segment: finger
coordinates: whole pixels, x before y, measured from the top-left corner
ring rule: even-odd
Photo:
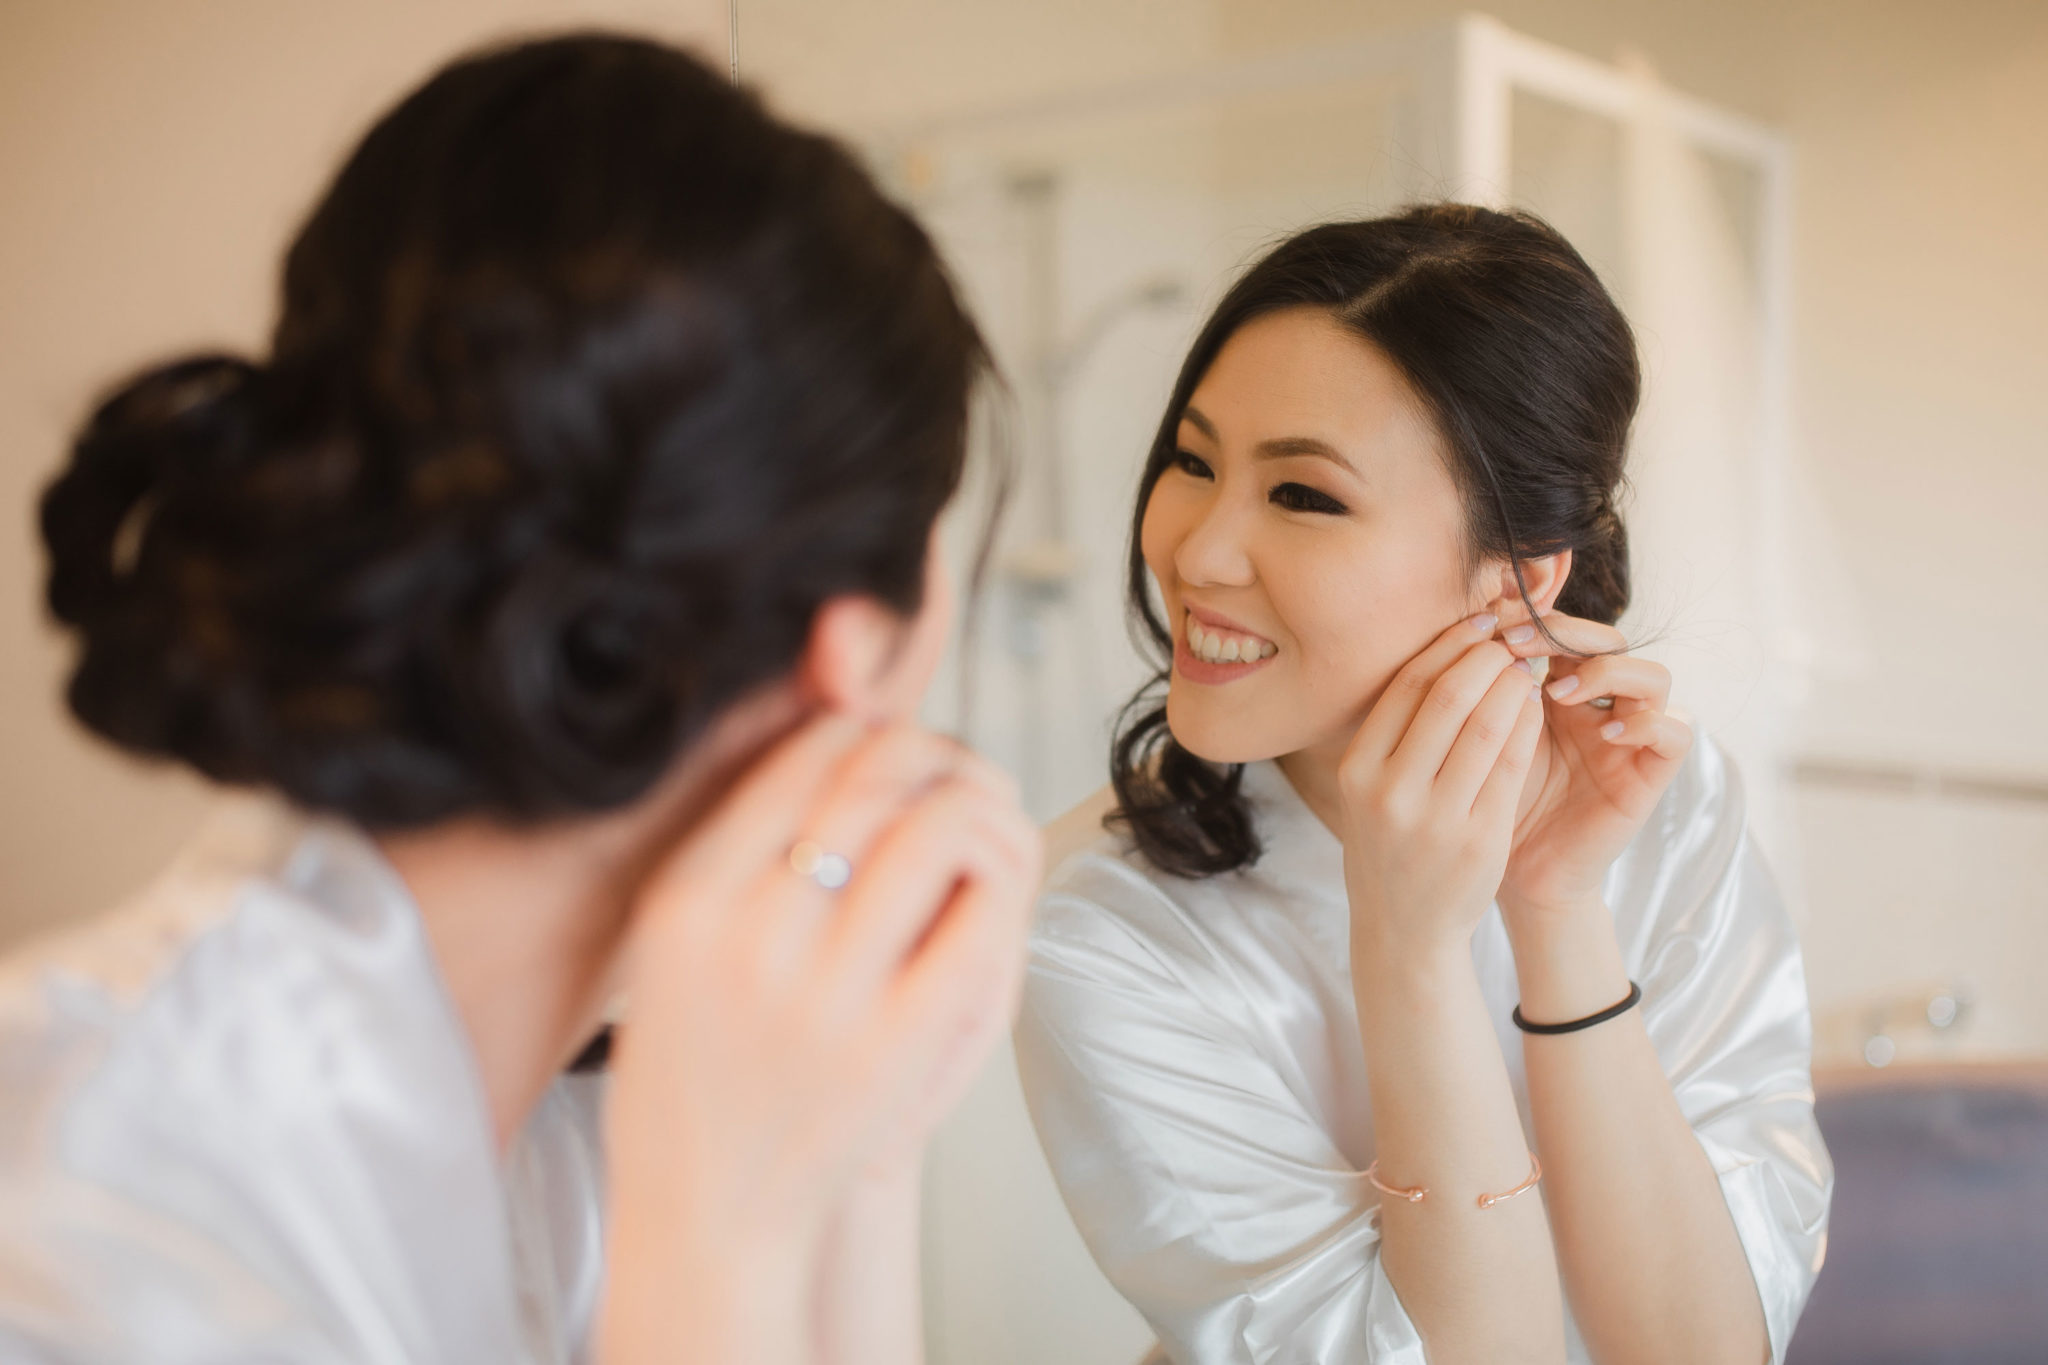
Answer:
[[[786,971],[800,967],[818,945],[839,906],[841,892],[893,822],[898,821],[922,794],[963,769],[971,755],[950,737],[909,725],[894,725],[873,733],[847,757],[804,821],[782,861],[770,863],[758,882],[750,911],[772,970]]]
[[[1663,712],[1645,710],[1623,718],[1609,721],[1600,728],[1599,735],[1603,741],[1616,747],[1641,749],[1664,763],[1675,764],[1683,760],[1693,743],[1693,731],[1681,720]]]
[[[1002,836],[1006,823],[1029,828],[1021,812],[1005,811],[970,780],[953,778],[932,789],[884,833],[846,891],[840,911],[833,919],[823,947],[834,983],[855,1003],[873,994],[897,970],[906,954],[930,929],[935,916],[962,880],[976,873],[1013,886],[1026,898],[1035,891],[1034,870],[1022,853],[1029,843],[1025,835]]]
[[[1431,687],[1386,764],[1391,781],[1425,791],[1433,784],[1463,726],[1503,672],[1512,672],[1526,688],[1532,679],[1499,642],[1488,640],[1471,647]]]
[[[1461,729],[1436,779],[1435,790],[1445,809],[1464,815],[1471,810],[1481,786],[1493,769],[1533,698],[1535,684],[1521,668],[1511,666],[1503,669]]]
[[[1672,682],[1670,669],[1653,661],[1621,654],[1567,662],[1553,661],[1553,677],[1545,684],[1545,695],[1562,706],[1581,705],[1603,696],[1615,698],[1616,714],[1624,716],[1645,709],[1664,710],[1668,704]]]
[[[999,881],[977,876],[962,883],[935,920],[932,931],[896,982],[887,1009],[887,1027],[899,1035],[915,1058],[914,1069],[927,1074],[956,1042],[962,1021],[984,1013],[993,1003],[1002,1019],[1013,1018],[1028,955],[1027,940],[1014,904],[1021,899]]]
[[[1451,625],[1399,669],[1375,701],[1347,753],[1381,761],[1398,746],[1430,690],[1443,673],[1476,644],[1489,639],[1498,621],[1490,614],[1482,614]]]
[[[809,721],[775,745],[743,775],[727,796],[653,869],[643,887],[640,899],[652,910],[670,905],[722,903],[746,890],[767,860],[782,856],[797,835],[800,822],[836,769],[868,732],[865,724],[841,714],[828,712]]]
[[[1043,855],[1043,838],[1038,826],[1023,812],[1021,786],[1013,775],[984,756],[964,746],[959,746],[952,777],[972,788],[986,799],[978,808],[982,814],[981,831],[998,842],[1017,866],[1036,868]]]
[[[1493,768],[1481,785],[1472,807],[1473,818],[1486,822],[1509,822],[1513,820],[1543,727],[1543,708],[1532,687],[1525,695],[1525,702],[1514,729]]]
[[[958,773],[963,779],[972,781],[1000,804],[1021,808],[1021,786],[1013,775],[981,754],[962,745]]]
[[[812,855],[845,860],[843,864],[820,865],[814,874],[795,867],[800,880],[829,897],[834,871],[843,875],[864,858],[888,826],[930,787],[960,772],[969,757],[965,748],[946,736],[907,725],[895,725],[873,734],[849,755],[801,824],[801,840]]]
[[[1544,655],[1596,655],[1627,648],[1627,638],[1614,626],[1558,611],[1540,613],[1536,622],[1522,622],[1501,631],[1501,640],[1520,657]]]

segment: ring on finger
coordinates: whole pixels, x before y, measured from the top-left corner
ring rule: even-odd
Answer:
[[[850,860],[843,855],[828,850],[814,840],[802,839],[792,845],[788,854],[788,865],[796,874],[809,880],[825,890],[834,891],[844,887],[851,880],[852,868]]]
[[[1611,695],[1605,695],[1591,699],[1587,704],[1590,708],[1611,711],[1614,707],[1616,699]]]

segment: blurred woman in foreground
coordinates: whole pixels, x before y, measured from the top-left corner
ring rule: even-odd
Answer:
[[[953,743],[910,725],[950,617],[932,528],[960,482],[969,396],[987,358],[926,237],[831,141],[787,127],[686,55],[640,40],[580,35],[478,53],[440,72],[369,130],[290,248],[269,357],[193,356],[141,372],[97,407],[42,505],[51,609],[80,645],[69,701],[85,724],[120,746],[249,790],[124,912],[9,962],[0,981],[0,1355],[12,1361],[904,1361],[917,1355],[916,1178],[923,1143],[1011,1014],[1039,848],[1006,780]],[[609,1070],[566,1073],[622,992],[632,1000]]]

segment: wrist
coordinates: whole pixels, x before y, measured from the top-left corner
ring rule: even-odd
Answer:
[[[1602,887],[1598,884],[1573,890],[1552,890],[1539,897],[1526,895],[1504,882],[1496,898],[1504,919],[1512,927],[1520,923],[1536,928],[1554,924],[1566,924],[1607,914]]]
[[[869,1210],[896,1210],[906,1206],[915,1211],[921,1198],[922,1152],[919,1148],[866,1167],[849,1186],[844,1204],[846,1209]]]
[[[1431,995],[1462,976],[1472,975],[1470,935],[1433,933],[1416,936],[1380,933],[1353,923],[1350,958],[1354,983],[1372,986],[1375,994],[1397,998]]]
[[[920,1166],[913,1161],[871,1168],[849,1185],[818,1267],[816,1306],[816,1365],[841,1365],[886,1361],[912,1365],[922,1358],[920,1278]]]
[[[1629,993],[1632,983],[1609,910],[1598,900],[1578,906],[1568,913],[1546,916],[1512,925],[1509,936],[1515,959],[1523,1017],[1535,1023],[1559,1023],[1582,1018],[1615,1004]]]
[[[1408,1034],[1419,1027],[1432,1031],[1444,1029],[1451,1020],[1473,1011],[1486,1012],[1468,943],[1432,940],[1420,943],[1374,944],[1361,951],[1357,944],[1352,951],[1352,987],[1361,1030],[1369,1039]]]
[[[598,1359],[605,1365],[639,1365],[681,1359],[724,1365],[800,1365],[812,1356],[807,1329],[814,1297],[819,1239],[812,1237],[717,1236],[709,1229],[651,1226],[643,1219],[613,1225],[607,1237],[605,1299],[600,1319]]]

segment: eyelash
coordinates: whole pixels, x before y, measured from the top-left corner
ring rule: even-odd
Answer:
[[[1341,515],[1350,511],[1345,504],[1325,493],[1298,483],[1282,483],[1272,488],[1269,499],[1286,510],[1329,515]],[[1213,472],[1201,458],[1185,450],[1176,452],[1172,466],[1196,478],[1213,478]]]

